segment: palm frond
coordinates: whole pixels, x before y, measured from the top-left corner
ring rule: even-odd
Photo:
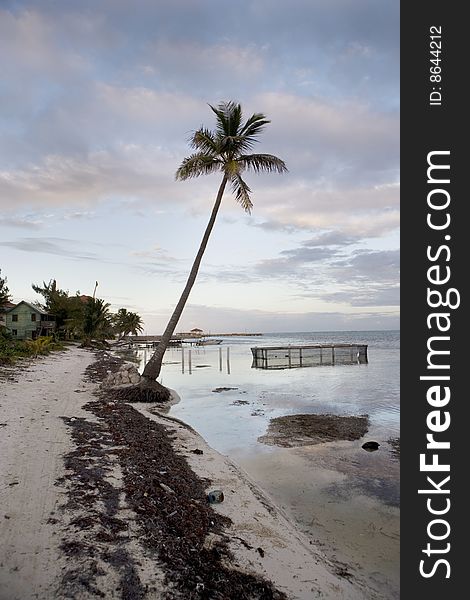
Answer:
[[[249,137],[255,136],[262,132],[267,124],[269,124],[271,121],[267,119],[265,115],[261,113],[254,113],[246,122],[240,131],[240,135],[243,135]]]
[[[185,158],[176,172],[175,177],[178,180],[184,180],[197,177],[215,172],[220,170],[222,162],[220,159],[215,156],[202,153],[197,153]]]
[[[212,110],[216,115],[217,119],[216,131],[219,137],[236,136],[238,135],[242,120],[242,114],[241,105],[231,101],[227,102],[222,102],[216,107],[209,105]]]
[[[216,133],[219,138],[225,137],[229,132],[228,126],[228,122],[225,111],[224,112],[223,107],[220,103],[217,108],[209,104],[209,106],[216,116]]]
[[[244,153],[251,150],[254,144],[257,140],[252,139],[242,135],[236,136],[226,136],[220,139],[218,142],[221,153],[227,153],[233,156],[239,156]]]
[[[202,127],[199,130],[195,131],[190,140],[190,146],[193,148],[205,153],[209,153],[218,154],[218,146],[213,132],[206,128]]]
[[[257,173],[262,172],[274,172],[283,173],[288,171],[285,162],[281,159],[273,155],[267,154],[252,154],[250,155],[243,155],[238,158],[238,162],[247,170],[251,170]]]
[[[236,200],[240,203],[242,207],[247,213],[251,214],[251,210],[253,206],[250,196],[251,190],[239,173],[237,173],[231,177],[231,182],[232,190],[235,195]]]
[[[238,135],[242,122],[242,112],[241,105],[231,102],[226,105],[228,125],[229,125],[229,134],[234,137]]]

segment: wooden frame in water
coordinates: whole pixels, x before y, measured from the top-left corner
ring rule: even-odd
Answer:
[[[366,364],[368,361],[367,350],[368,346],[364,344],[316,344],[311,345],[266,346],[262,347],[252,347],[253,361],[252,368],[269,369],[281,369],[312,366],[358,364]]]

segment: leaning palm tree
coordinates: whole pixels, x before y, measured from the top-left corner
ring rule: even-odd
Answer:
[[[241,106],[233,102],[223,102],[216,107],[209,105],[216,118],[216,127],[214,131],[202,127],[191,135],[190,144],[195,152],[183,160],[176,173],[176,180],[183,180],[220,172],[222,178],[210,218],[184,289],[153,355],[143,371],[140,388],[147,400],[167,400],[169,392],[155,381],[160,373],[163,357],[174,332],[196,278],[202,258],[215,222],[226,186],[230,185],[236,199],[245,211],[250,213],[253,206],[251,199],[251,190],[242,176],[245,172],[273,172],[282,173],[287,171],[284,161],[270,154],[256,154],[252,152],[258,136],[270,122],[264,114],[256,113],[243,122]]]

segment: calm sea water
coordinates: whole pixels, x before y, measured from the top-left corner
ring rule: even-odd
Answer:
[[[257,337],[224,337],[220,345],[186,348],[172,348],[167,351],[160,380],[165,385],[176,390],[182,401],[171,408],[171,414],[184,420],[201,433],[211,446],[225,454],[236,454],[237,450],[256,446],[259,452],[266,448],[256,441],[265,431],[271,418],[288,414],[303,413],[328,413],[342,415],[368,415],[370,420],[369,436],[384,439],[399,436],[399,331],[345,332],[272,333]],[[368,364],[307,367],[278,370],[253,369],[251,347],[260,346],[319,343],[342,343],[368,343]],[[151,354],[151,349],[138,351],[142,369]],[[213,391],[220,387],[237,388],[217,393]],[[184,351],[184,370],[181,362]]]

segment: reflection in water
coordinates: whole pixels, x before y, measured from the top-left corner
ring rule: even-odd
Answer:
[[[171,361],[164,363],[164,365],[181,363],[181,373],[185,375],[185,362],[187,357],[188,367],[188,374],[192,375],[193,373],[192,365],[193,355],[191,347],[186,348],[182,345],[180,349],[181,353],[181,357],[180,361]],[[227,374],[230,374],[230,347],[226,347],[226,362]],[[223,358],[222,349],[223,348],[219,347],[219,372],[223,372]],[[146,365],[147,359],[147,352],[145,348],[142,355],[142,366]],[[139,350],[133,350],[139,356]]]

